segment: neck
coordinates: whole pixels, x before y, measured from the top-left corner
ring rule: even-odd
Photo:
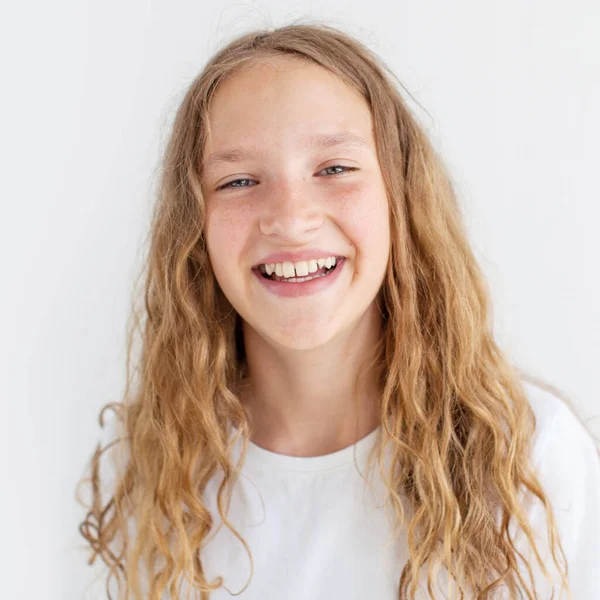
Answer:
[[[240,397],[249,415],[253,442],[267,450],[293,456],[316,456],[331,453],[353,444],[374,430],[380,423],[380,399],[381,393],[374,368],[368,368],[375,355],[381,332],[381,317],[374,303],[352,329],[343,332],[323,346],[306,350],[276,348],[244,322],[244,342],[246,349],[248,376],[239,388]]]

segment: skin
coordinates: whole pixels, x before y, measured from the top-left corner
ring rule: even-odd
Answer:
[[[257,61],[223,82],[214,96],[209,115],[212,136],[204,150],[203,190],[206,203],[205,233],[210,260],[217,281],[229,301],[242,318],[249,376],[247,385],[239,390],[243,403],[248,409],[252,426],[251,441],[267,450],[292,456],[317,456],[345,448],[372,432],[379,424],[378,399],[382,393],[370,371],[355,390],[354,377],[361,363],[371,357],[375,342],[381,334],[381,316],[374,301],[384,280],[390,245],[388,202],[374,140],[370,110],[361,95],[322,67],[297,58],[277,57]],[[313,295],[289,298],[273,295],[256,278],[250,269],[270,252],[293,251],[321,247],[347,260],[334,285]],[[302,144],[309,135],[350,131],[366,139],[365,147],[343,146],[311,150]],[[213,153],[253,145],[260,153],[244,160],[210,165],[208,159]],[[358,169],[335,175],[340,169],[326,169],[337,164]],[[216,189],[235,180],[234,187]]]

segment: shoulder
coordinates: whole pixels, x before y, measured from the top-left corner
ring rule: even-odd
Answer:
[[[600,578],[596,576],[600,571],[600,457],[593,438],[567,403],[551,392],[527,383],[525,389],[536,419],[536,428],[532,449],[532,463],[553,512],[558,532],[569,568],[569,578],[574,598],[589,600],[600,598]],[[547,540],[547,526],[545,512],[540,502],[536,498],[533,506],[529,506],[529,517],[535,531],[540,535],[542,540]],[[551,571],[549,552],[545,552],[545,562]]]
[[[600,578],[596,576],[600,571],[600,457],[593,438],[570,406],[554,393],[531,383],[524,383],[525,392],[535,416],[536,426],[532,447],[532,464],[554,515],[557,531],[568,566],[569,578],[573,598],[584,600],[595,600],[600,597]],[[529,497],[525,504],[536,538],[542,542],[543,564],[549,569],[554,581],[558,581],[550,551],[545,508],[538,499]],[[516,538],[517,545],[529,558],[533,559],[530,547],[520,529]],[[541,575],[537,572],[536,579],[543,590],[547,590]],[[549,590],[538,597],[550,597]]]
[[[578,468],[582,473],[591,468],[595,470],[599,466],[600,457],[593,438],[569,405],[563,400],[552,392],[531,383],[525,383],[524,387],[529,403],[534,413],[536,426],[533,440],[532,457],[533,464],[541,469],[551,467],[556,476],[563,475],[577,478]]]

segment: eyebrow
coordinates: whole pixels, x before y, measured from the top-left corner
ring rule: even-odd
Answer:
[[[369,143],[364,137],[348,131],[342,131],[337,133],[327,134],[317,134],[309,137],[304,149],[312,149],[323,150],[339,146],[353,147],[359,149],[364,149],[369,147]],[[238,148],[215,152],[208,156],[204,162],[204,167],[209,168],[224,164],[239,162],[258,156],[263,153],[257,147],[249,146],[250,147]]]

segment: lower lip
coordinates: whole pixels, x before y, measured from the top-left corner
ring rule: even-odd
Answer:
[[[288,297],[294,297],[311,295],[322,291],[333,285],[339,276],[346,262],[345,257],[336,262],[336,268],[327,275],[303,282],[297,283],[271,280],[263,277],[259,269],[252,269],[255,275],[263,286],[269,291],[279,296]]]

